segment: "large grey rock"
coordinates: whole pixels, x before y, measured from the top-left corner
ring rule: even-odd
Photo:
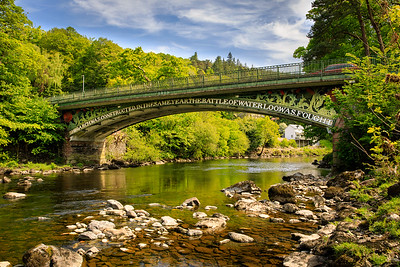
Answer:
[[[83,261],[83,257],[77,253],[71,250],[64,248],[60,248],[53,246],[49,246],[41,244],[27,251],[23,256],[23,261],[26,267],[66,267],[64,266],[73,267],[78,267],[82,266]]]
[[[259,196],[262,192],[261,188],[258,187],[253,181],[249,180],[245,181],[243,181],[235,184],[229,187],[223,189],[220,191],[224,192],[226,196],[230,197],[234,197],[238,195],[248,194],[253,195]]]
[[[278,184],[270,187],[268,191],[268,194],[270,201],[277,201],[281,203],[281,204],[290,203],[296,203],[296,195],[294,190],[292,186],[288,184]]]
[[[252,237],[242,234],[233,232],[229,232],[228,235],[231,240],[242,243],[249,243],[254,242],[254,239]]]
[[[123,210],[124,210],[124,207],[119,201],[115,200],[110,199],[112,200],[107,200],[107,205],[112,208],[114,209]]]

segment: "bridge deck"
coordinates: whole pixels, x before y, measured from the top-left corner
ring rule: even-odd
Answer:
[[[281,65],[236,71],[231,73],[193,76],[182,78],[177,78],[141,84],[112,88],[107,88],[56,96],[49,99],[52,104],[57,104],[60,110],[65,110],[83,107],[101,106],[118,104],[130,102],[137,102],[185,97],[215,96],[225,94],[232,94],[240,92],[267,90],[288,89],[298,87],[309,87],[331,85],[342,85],[346,79],[351,77],[347,74],[343,73],[339,70],[327,73],[323,71],[325,66],[331,65],[334,63],[343,62],[343,60],[337,60],[335,61],[322,61],[305,64],[299,63]]]

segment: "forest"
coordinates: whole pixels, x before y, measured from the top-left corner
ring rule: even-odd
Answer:
[[[65,125],[61,123],[56,107],[48,104],[47,97],[81,90],[83,81],[86,89],[92,89],[163,80],[173,77],[186,77],[193,75],[227,72],[248,67],[244,65],[229,52],[226,59],[219,56],[214,61],[198,59],[197,51],[191,58],[186,59],[163,53],[144,52],[141,47],[124,49],[112,41],[105,38],[95,39],[81,35],[73,27],[61,28],[54,28],[46,32],[39,27],[34,27],[22,8],[16,5],[13,0],[2,0],[0,7],[1,26],[0,31],[0,52],[2,56],[0,63],[0,158],[2,162],[27,160],[42,161],[46,159],[58,163],[62,162],[62,146],[65,139]],[[279,135],[278,124],[268,118],[239,116],[235,114],[219,112],[208,114],[184,114],[158,119],[140,124],[127,129],[122,133],[128,142],[126,159],[133,161],[180,158],[195,158],[237,156],[256,151],[258,147],[276,145]],[[284,146],[296,144],[285,142]]]
[[[226,59],[219,56],[214,60],[199,60],[196,52],[188,60],[164,53],[144,52],[141,47],[124,49],[112,41],[105,38],[95,39],[81,35],[72,27],[56,28],[46,31],[33,25],[21,7],[15,5],[14,0],[1,0],[0,11],[0,54],[0,160],[4,162],[11,160],[49,160],[62,163],[61,152],[65,136],[65,126],[61,122],[56,107],[49,104],[47,97],[81,90],[83,75],[85,80],[85,88],[90,89],[162,80],[174,77],[187,77],[191,75],[226,72],[248,67],[229,52]],[[358,83],[345,85],[344,91],[338,92],[331,104],[345,125],[343,129],[333,129],[341,133],[338,155],[345,168],[362,166],[366,163],[373,164],[378,156],[381,162],[387,162],[394,156],[387,156],[390,151],[398,151],[398,102],[396,92],[399,84],[397,78],[400,46],[398,38],[400,9],[398,3],[391,1],[378,1],[362,0],[350,1],[314,0],[307,17],[313,24],[309,33],[309,44],[294,51],[294,57],[307,61],[352,56],[357,67],[356,75]],[[282,132],[277,122],[267,117],[258,117],[223,112],[182,114],[145,122],[124,130],[123,134],[128,144],[126,159],[136,161],[147,159],[198,158],[236,156],[257,152],[259,148],[279,146],[278,138]],[[318,139],[332,139],[325,129],[308,128],[307,134]],[[279,123],[291,123],[280,119]],[[371,64],[371,59],[380,64]],[[286,141],[281,146],[289,145]]]

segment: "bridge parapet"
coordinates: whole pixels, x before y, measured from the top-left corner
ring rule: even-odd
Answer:
[[[82,92],[50,97],[49,100],[52,104],[58,104],[61,111],[67,109],[81,105],[88,106],[105,105],[108,99],[109,104],[113,104],[117,101],[121,102],[124,99],[133,97],[138,98],[143,98],[155,96],[162,97],[168,95],[200,93],[229,90],[246,87],[248,88],[255,87],[267,86],[271,89],[278,88],[279,90],[283,86],[304,83],[317,83],[330,84],[345,80],[350,77],[341,71],[344,69],[339,67],[336,69],[325,71],[327,66],[339,66],[339,63],[346,62],[347,58],[331,60],[307,62],[302,62],[246,69],[224,73],[192,76],[180,78],[171,78],[147,83],[133,84],[111,88],[93,89]]]

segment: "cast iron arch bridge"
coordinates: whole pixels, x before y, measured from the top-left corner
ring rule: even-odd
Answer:
[[[352,77],[350,73],[343,70],[355,67],[342,60],[287,64],[241,70],[228,73],[185,77],[113,88],[99,89],[58,96],[50,98],[51,104],[57,104],[68,130],[64,150],[64,155],[69,162],[85,162],[98,163],[103,161],[103,147],[105,138],[112,133],[134,124],[158,117],[181,113],[201,111],[229,111],[253,113],[286,118],[303,123],[329,128],[335,125],[335,112],[326,107],[327,96],[335,88],[340,88]]]

